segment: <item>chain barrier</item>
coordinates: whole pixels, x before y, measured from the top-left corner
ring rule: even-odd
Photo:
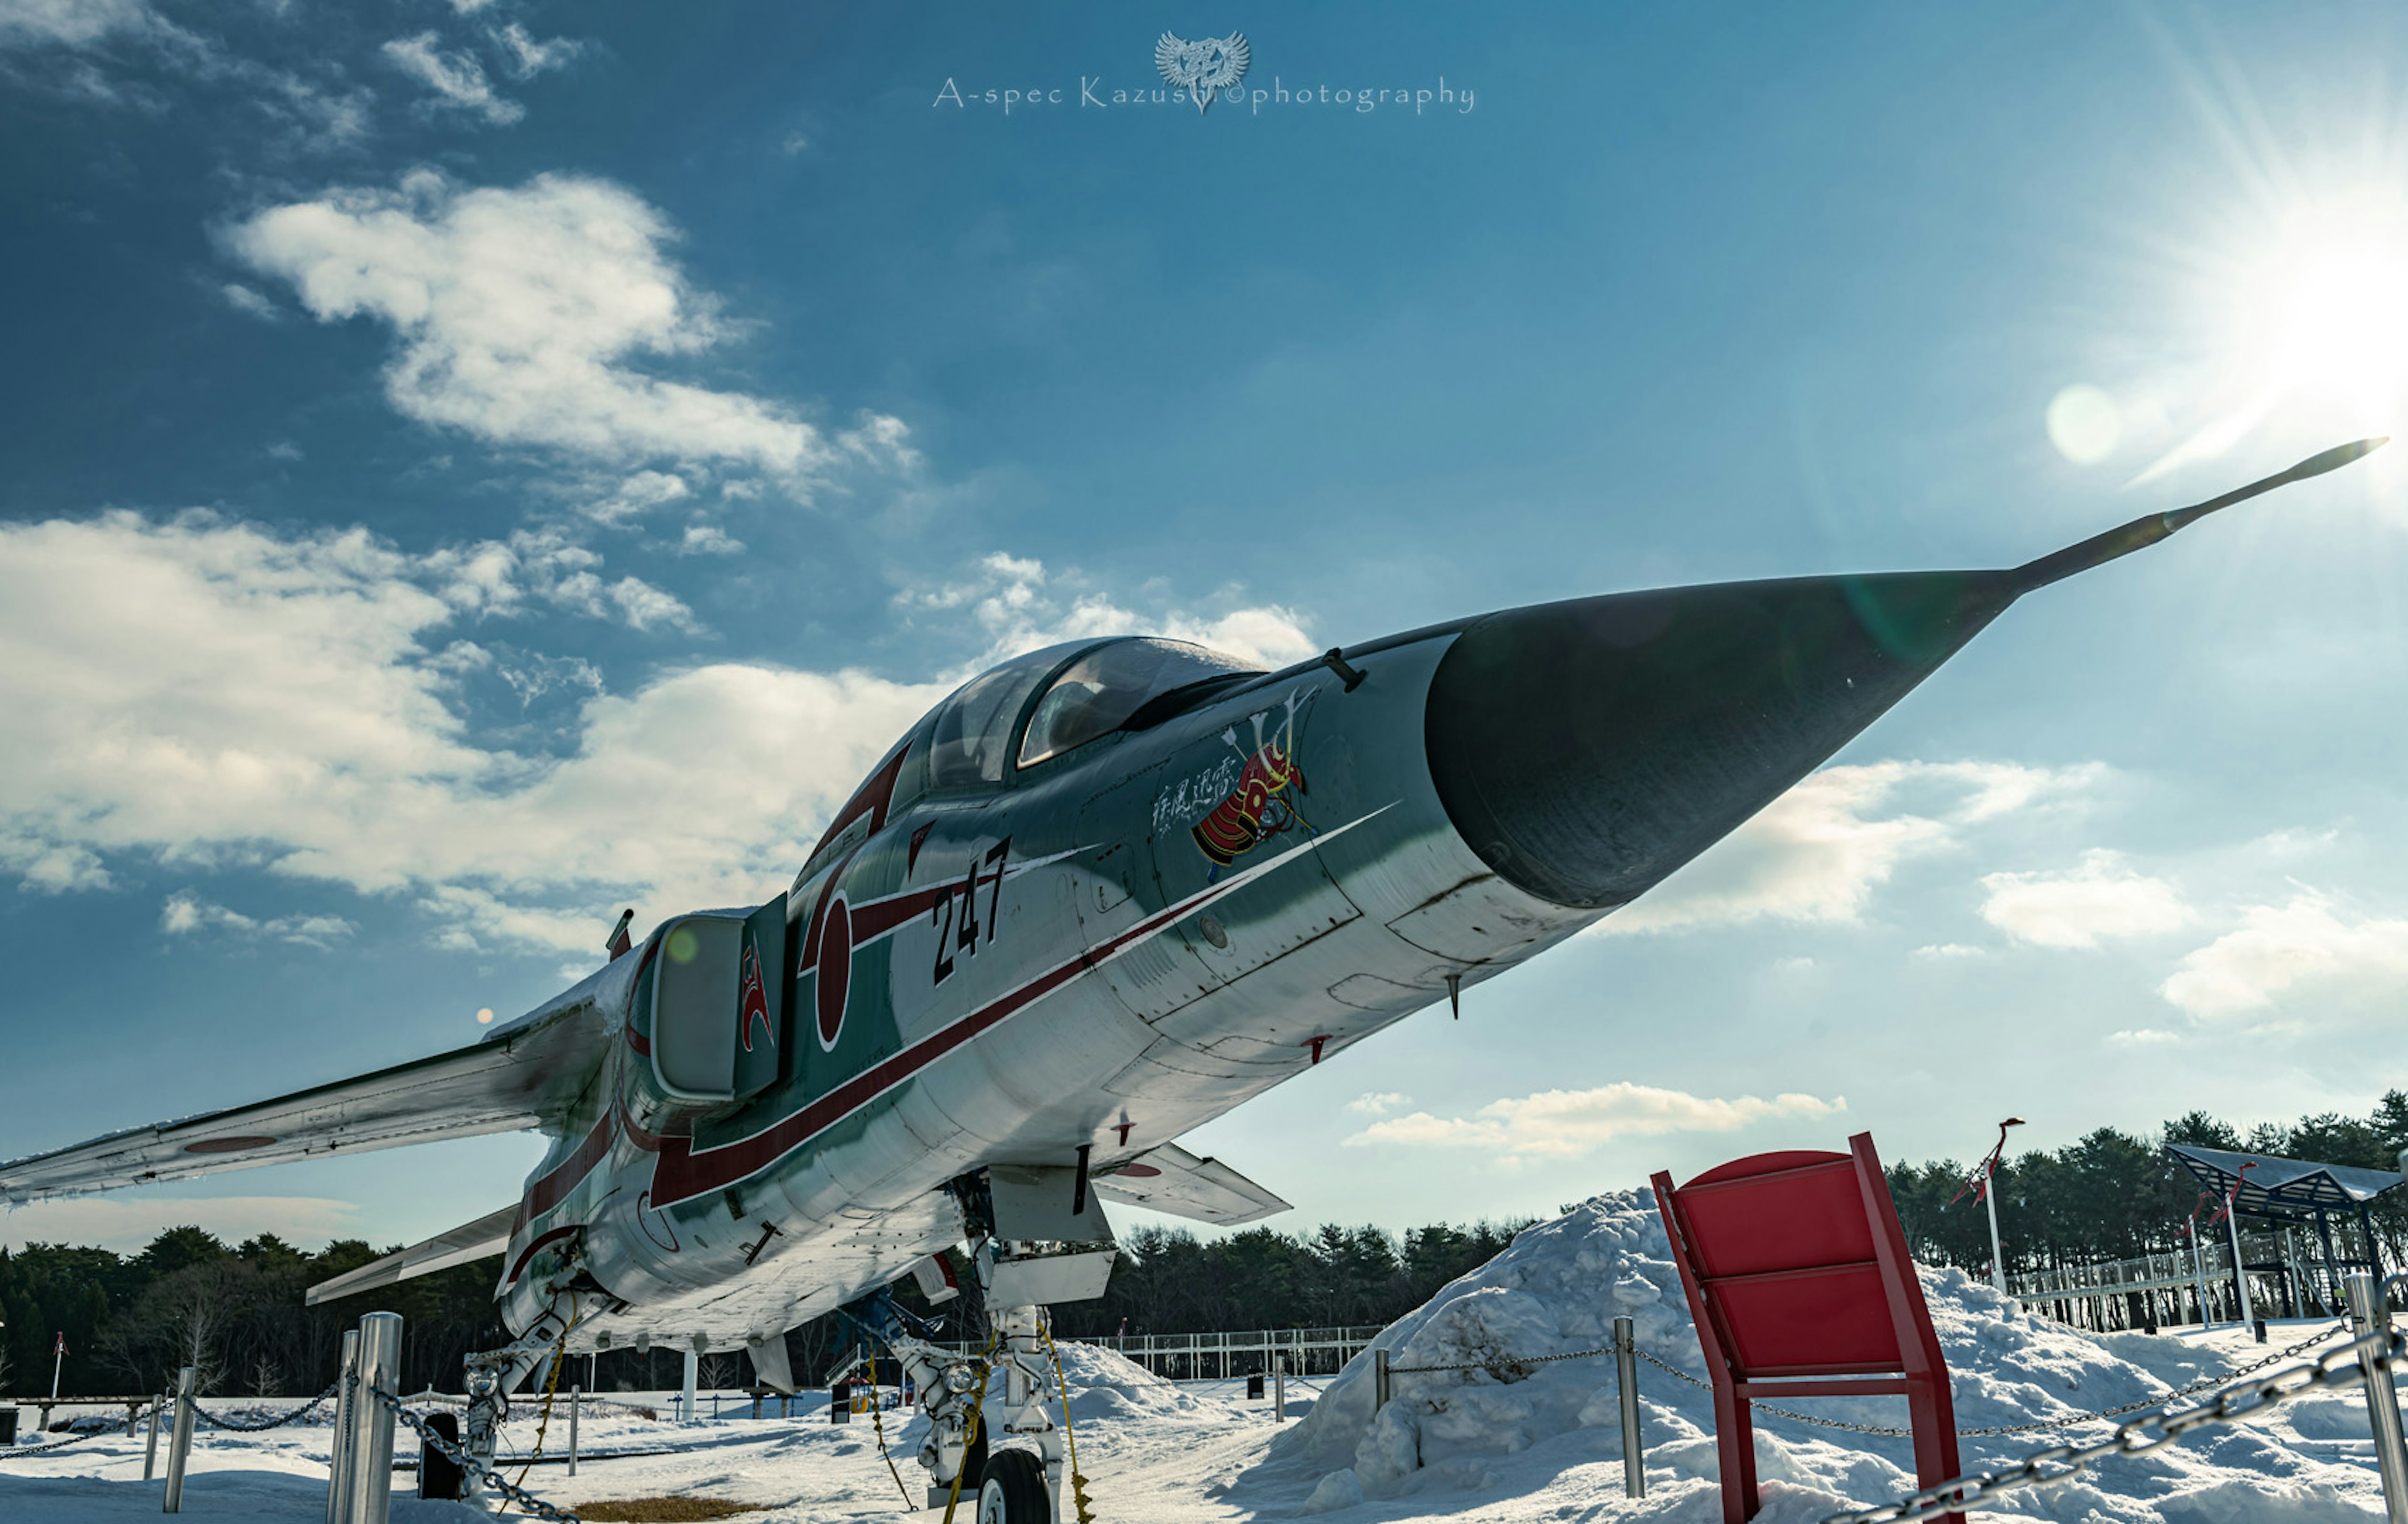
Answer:
[[[195,1402],[194,1406],[196,1418],[211,1427],[233,1432],[259,1432],[298,1422],[334,1396],[338,1389],[337,1385],[331,1385],[324,1390],[300,1406],[282,1415],[261,1422],[245,1422],[213,1416]]]
[[[421,1417],[390,1393],[369,1387],[366,1392],[418,1436],[425,1447],[439,1453],[529,1515],[562,1524],[583,1524],[579,1515],[543,1501],[503,1476],[499,1472],[466,1452],[462,1446],[435,1433]]]
[[[2315,1390],[2346,1389],[2365,1382],[2369,1364],[2387,1377],[2408,1346],[2408,1336],[2375,1332],[2327,1352],[2313,1362],[2291,1367],[2252,1384],[2228,1387],[2210,1401],[2172,1413],[2160,1410],[2118,1425],[2110,1436],[2086,1446],[2060,1445],[2034,1453],[2002,1471],[1952,1479],[1877,1508],[1828,1515],[1821,1524],[1914,1524],[1964,1511],[2012,1490],[2055,1487],[2074,1479],[2095,1461],[2113,1456],[2144,1454],[2177,1441],[2191,1430],[2207,1425],[2242,1421]]]
[[[1451,1364],[1410,1367],[1391,1365],[1389,1374],[1430,1374],[1475,1370],[1489,1371],[1511,1370],[1555,1362],[1611,1355],[1615,1352],[1612,1345],[1601,1348],[1542,1356],[1504,1358]]]

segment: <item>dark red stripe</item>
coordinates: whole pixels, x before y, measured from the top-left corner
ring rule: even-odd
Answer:
[[[519,1206],[514,1224],[514,1232],[552,1208],[608,1156],[613,1125],[613,1116],[608,1110],[573,1152],[555,1168],[530,1184]]]

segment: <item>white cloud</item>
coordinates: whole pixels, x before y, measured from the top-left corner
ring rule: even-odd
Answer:
[[[1914,949],[1912,956],[1937,961],[1951,961],[1986,957],[1986,949],[1967,944],[1947,943],[1922,946]]]
[[[358,1206],[350,1202],[310,1197],[217,1197],[186,1199],[109,1196],[49,1201],[14,1207],[0,1218],[0,1246],[14,1249],[32,1243],[91,1245],[126,1254],[137,1252],[162,1232],[176,1226],[197,1226],[232,1245],[266,1233],[274,1233],[298,1247],[314,1248],[332,1239],[358,1235]]]
[[[584,506],[586,515],[603,523],[621,524],[661,506],[691,496],[691,488],[685,479],[674,473],[648,470],[631,474],[616,485],[607,496]]]
[[[1367,1092],[1346,1104],[1345,1109],[1351,1112],[1380,1116],[1411,1103],[1411,1097],[1398,1092]]]
[[[2159,990],[2164,999],[2197,1018],[2211,1019],[2240,1018],[2274,1009],[2279,998],[2298,989],[2338,1003],[2393,993],[2408,983],[2408,920],[2360,915],[2342,907],[2323,894],[2302,890],[2285,904],[2250,906],[2237,928],[2186,955]]]
[[[1041,561],[996,552],[980,559],[968,580],[908,591],[896,600],[906,609],[968,610],[990,636],[989,647],[968,668],[979,670],[1022,653],[1059,642],[1118,634],[1147,634],[1193,642],[1276,668],[1311,657],[1319,650],[1296,610],[1270,605],[1237,607],[1211,616],[1180,611],[1151,617],[1133,612],[1100,592],[1080,588],[1077,578],[1053,577]]]
[[[480,555],[404,556],[357,532],[290,538],[198,515],[162,524],[122,512],[93,520],[0,526],[0,863],[33,888],[62,890],[107,884],[106,856],[133,851],[193,867],[240,862],[370,892],[413,890],[477,940],[589,949],[620,902],[647,912],[758,900],[785,883],[825,819],[886,746],[945,691],[849,672],[827,674],[731,662],[665,674],[631,693],[585,699],[576,750],[552,762],[473,746],[448,703],[452,672],[479,648],[438,639],[439,631],[498,585]]]
[[[502,445],[543,447],[596,463],[713,462],[797,477],[847,462],[887,468],[908,461],[904,424],[874,414],[831,440],[778,402],[644,375],[634,363],[647,356],[696,356],[737,332],[710,298],[695,291],[664,253],[675,234],[656,210],[623,188],[595,178],[546,174],[512,189],[462,189],[431,171],[418,171],[394,190],[349,189],[263,211],[229,230],[230,248],[254,268],[290,280],[305,307],[322,321],[367,316],[392,325],[401,342],[385,373],[387,397],[404,415]]]
[[[714,525],[697,523],[687,525],[678,549],[681,555],[733,555],[741,553],[745,548],[745,545]]]
[[[238,283],[229,282],[222,285],[221,293],[228,305],[246,314],[266,321],[280,321],[283,315],[270,300],[258,292]]]
[[[525,945],[589,953],[622,903],[648,917],[695,905],[756,902],[785,885],[827,818],[880,756],[950,685],[900,683],[856,671],[811,672],[764,662],[724,662],[664,672],[627,694],[602,692],[599,673],[577,658],[510,657],[448,634],[460,620],[502,615],[534,596],[563,602],[581,577],[637,622],[687,619],[682,603],[632,577],[607,582],[574,548],[488,543],[413,557],[355,531],[290,537],[198,512],[165,523],[123,513],[0,527],[0,865],[33,889],[60,891],[107,885],[110,856],[134,853],[193,872],[239,863],[370,893],[402,894],[450,926],[455,946]],[[578,691],[575,746],[559,758],[530,757],[472,742],[452,702],[463,674],[493,672],[530,700],[542,691]],[[328,942],[351,930],[334,919],[237,913],[186,890],[163,909],[164,930]]]
[[[2060,873],[1992,873],[1980,880],[1987,894],[1981,912],[1985,919],[2016,940],[2052,948],[2092,948],[2103,939],[2151,934],[2175,931],[2192,920],[2194,913],[2172,882],[2130,870],[2118,853],[2101,848],[2086,852],[2078,867]]]
[[[354,934],[357,929],[351,921],[336,916],[287,916],[262,920],[201,899],[189,891],[179,891],[164,903],[161,925],[164,933],[178,936],[205,932],[249,940],[271,938],[295,945],[325,948]]]
[[[533,37],[523,24],[513,21],[492,34],[493,41],[510,58],[512,74],[523,80],[552,69],[564,67],[583,50],[583,42],[560,36],[542,42]]]
[[[1642,933],[1770,919],[1826,924],[1860,920],[1873,892],[1902,862],[1956,846],[1964,828],[2055,797],[2075,795],[2095,786],[2105,771],[2094,765],[2053,769],[1979,762],[1942,763],[1891,761],[1828,767],[1812,775],[1640,900],[1597,923],[1599,934]],[[1911,790],[1932,794],[1939,807],[1924,816],[1899,807],[1899,796]]]
[[[664,625],[692,633],[699,628],[687,605],[679,598],[633,576],[627,576],[611,584],[607,591],[611,603],[621,610],[629,625],[641,632]]]
[[[381,50],[394,66],[436,93],[430,104],[472,114],[494,125],[510,125],[524,117],[523,106],[496,94],[477,59],[465,52],[445,53],[439,50],[437,35],[430,30],[409,37],[388,40]]]
[[[145,33],[167,25],[143,0],[0,0],[0,47],[46,45],[85,48],[117,33]]]
[[[2179,1034],[2163,1029],[2142,1028],[2119,1030],[2108,1033],[2104,1039],[2108,1045],[2119,1047],[2151,1047],[2175,1044],[2182,1040]]]
[[[1619,1139],[1684,1132],[1730,1132],[1764,1119],[1826,1117],[1845,1110],[1844,1097],[1827,1102],[1805,1094],[1784,1093],[1769,1100],[1752,1096],[1726,1099],[1703,1098],[1680,1091],[1622,1082],[1583,1091],[1551,1090],[1490,1103],[1470,1118],[1440,1118],[1424,1111],[1378,1121],[1344,1140],[1351,1147],[1385,1143],[1466,1147],[1514,1157],[1575,1157]]]

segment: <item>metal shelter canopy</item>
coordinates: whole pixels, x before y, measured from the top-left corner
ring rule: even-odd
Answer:
[[[2169,1143],[2165,1148],[2208,1189],[2223,1199],[2240,1183],[2235,1209],[2246,1215],[2304,1222],[2314,1221],[2321,1211],[2360,1210],[2381,1194],[2403,1187],[2403,1176],[2400,1173],[2277,1158]]]

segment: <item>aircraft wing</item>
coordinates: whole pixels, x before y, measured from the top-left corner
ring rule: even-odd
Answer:
[[[1217,1160],[1198,1157],[1174,1144],[1165,1144],[1090,1180],[1098,1196],[1224,1227],[1245,1224],[1292,1208],[1290,1204]]]
[[[312,1307],[365,1290],[388,1286],[505,1251],[510,1237],[518,1208],[514,1203],[460,1227],[380,1258],[352,1271],[308,1288],[305,1303]]]
[[[195,1176],[221,1171],[538,1127],[575,1099],[607,1046],[598,1011],[582,986],[475,1045],[263,1102],[114,1132],[72,1147],[0,1163],[0,1197],[14,1204]]]

